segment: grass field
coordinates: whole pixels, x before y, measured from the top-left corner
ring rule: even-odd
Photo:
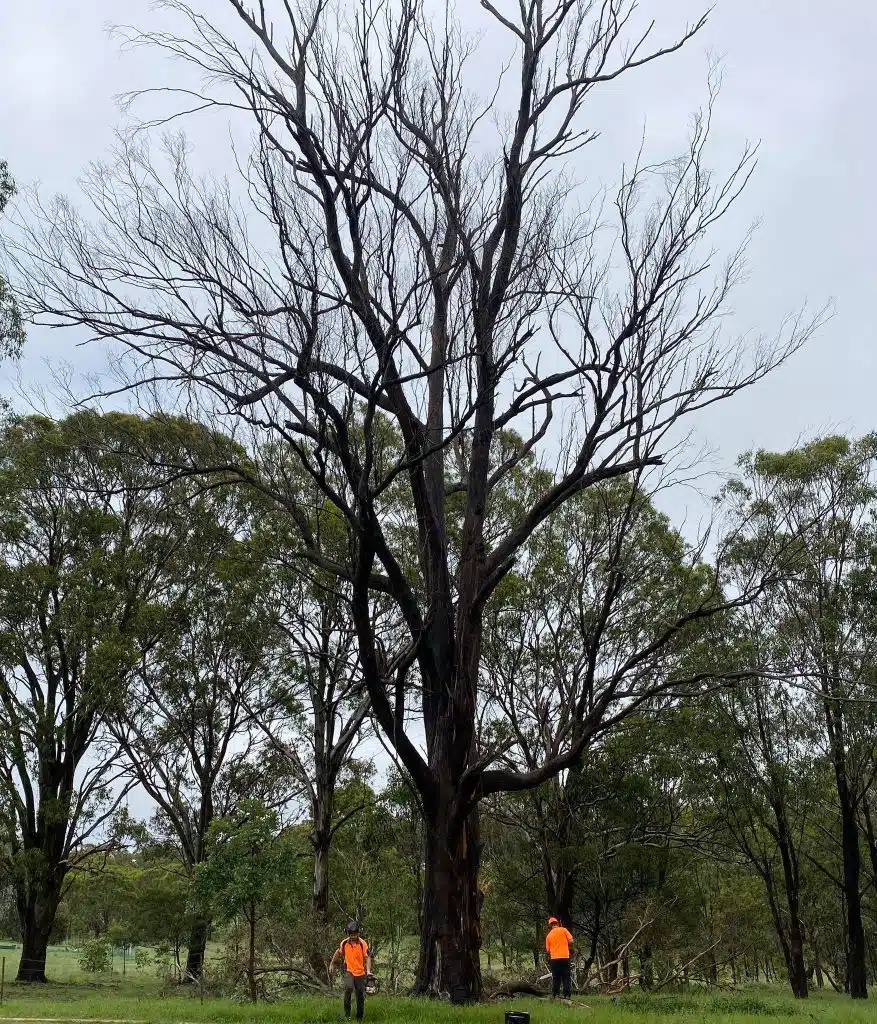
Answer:
[[[559,1024],[573,1020],[607,1024],[684,1024],[703,1021],[709,1024],[744,1024],[818,1021],[822,1024],[877,1024],[877,1003],[855,1004],[841,997],[820,994],[801,1004],[782,994],[746,992],[716,996],[628,996],[613,1001],[602,997],[586,997],[579,1006],[563,1007],[535,999],[457,1009],[444,1004],[378,996],[367,1002],[366,1020],[391,1024],[438,1024],[443,1021],[464,1024],[503,1024],[505,1010],[514,1008],[530,1011],[532,1024]],[[56,983],[38,987],[8,985],[0,1019],[75,1021],[82,1019],[177,1024],[329,1024],[342,1020],[340,999],[292,998],[288,1001],[253,1006],[222,999],[206,999],[202,1005],[196,996],[162,996],[121,985],[117,984],[67,985]]]
[[[118,958],[111,973],[95,978],[82,973],[76,950],[54,947],[47,965],[52,982],[44,986],[20,986],[9,980],[14,975],[18,957],[15,949],[0,949],[6,960],[6,987],[0,1020],[110,1021],[143,1022],[149,1024],[334,1024],[342,1019],[340,999],[291,997],[286,1001],[252,1005],[206,996],[202,1005],[197,991],[182,995],[179,988],[164,988],[152,970],[137,970],[129,961],[124,977]],[[529,1010],[532,1024],[559,1024],[575,1020],[604,1024],[750,1024],[757,1022],[811,1024],[877,1024],[877,1002],[857,1003],[833,994],[817,993],[804,1003],[796,1002],[783,993],[766,989],[751,989],[743,992],[689,995],[626,995],[615,1000],[597,996],[581,997],[573,1008],[526,999],[459,1009],[441,1003],[377,996],[367,1002],[366,1020],[391,1024],[439,1024],[446,1021],[462,1024],[503,1024],[506,1009]]]
[[[79,961],[80,953],[78,949],[66,946],[49,946],[46,967],[48,976],[55,982],[66,985],[82,983],[87,984],[95,980],[81,969]],[[101,977],[100,981],[101,985],[112,984],[123,980],[127,986],[142,986],[147,989],[154,988],[156,983],[155,970],[137,970],[132,957],[123,962],[122,956],[116,954],[113,958],[112,973]],[[7,943],[0,947],[0,956],[5,957],[7,985],[17,972],[20,955],[20,946]]]
[[[225,1024],[333,1024],[341,1019],[340,1000],[304,998],[276,1004],[238,1005],[226,1000],[206,1000],[202,1006],[197,999],[176,996],[165,998],[51,986],[37,993],[14,990],[0,1012],[0,1019],[45,1018],[66,1021],[89,1019],[136,1021],[164,1024],[215,1022]],[[877,1006],[854,1004],[836,997],[816,997],[803,1006],[781,996],[738,995],[718,997],[655,997],[648,999],[620,999],[616,1004],[600,998],[589,998],[586,1006],[565,1007],[536,1001],[514,1002],[514,1008],[530,1011],[532,1024],[557,1024],[572,1020],[609,1024],[683,1024],[687,1022],[709,1022],[713,1024],[754,1024],[758,1022],[822,1022],[830,1024],[877,1022]],[[511,1004],[489,1005],[460,1009],[441,1004],[401,999],[376,997],[367,1003],[366,1020],[396,1024],[434,1024],[445,1022],[464,1024],[501,1024]]]

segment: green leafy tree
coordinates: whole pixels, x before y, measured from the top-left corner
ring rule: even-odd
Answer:
[[[487,617],[482,690],[485,695],[485,739],[495,748],[497,760],[522,773],[536,771],[584,720],[592,723],[587,731],[588,744],[599,744],[606,733],[637,712],[666,714],[700,696],[723,667],[715,656],[709,611],[720,599],[714,575],[631,480],[623,480],[591,489],[569,501],[546,528],[534,536],[518,568],[504,582]],[[576,845],[572,832],[597,794],[576,764],[531,793],[533,836],[542,852],[547,901],[546,911],[570,921],[576,880],[576,861],[553,856],[551,850],[569,850]],[[583,815],[570,814],[571,801]],[[650,756],[647,743],[638,756]]]
[[[181,950],[185,945],[191,933],[193,913],[193,879],[174,861],[156,860],[148,861],[138,868],[134,878],[131,919],[128,925],[132,942],[149,946],[170,947],[179,967]]]
[[[418,930],[417,914],[422,847],[419,843],[414,847],[417,865],[412,865],[409,824],[396,801],[397,794],[391,789],[389,793],[375,793],[362,772],[361,777],[350,779],[338,792],[339,809],[358,810],[335,839],[333,854],[335,921],[341,927],[350,916],[361,921],[372,952],[376,970],[380,970],[392,988],[398,988],[404,976],[413,982],[414,964],[406,954],[406,943]],[[335,948],[341,931],[339,926],[333,941]]]
[[[771,644],[774,621],[769,598],[748,608],[742,615],[751,645],[748,662],[754,677],[716,696],[693,733],[694,743],[703,753],[701,783],[735,847],[761,880],[792,991],[797,998],[807,998],[808,992],[804,945],[802,860],[807,852],[804,843],[808,821],[817,814],[821,805],[813,784],[816,757],[810,741],[809,730],[796,695],[780,682],[764,678],[776,665],[764,649]]]
[[[81,870],[73,872],[69,877],[64,900],[67,909],[70,931],[73,936],[100,939],[109,937],[111,932],[127,931],[135,915],[136,871],[125,857],[111,856],[105,859],[98,857],[84,863]]]
[[[819,439],[787,453],[757,452],[741,459],[741,478],[729,491],[738,520],[746,525],[746,541],[739,544],[753,565],[768,557],[784,568],[771,592],[775,640],[768,670],[806,697],[799,706],[806,710],[834,776],[838,817],[837,840],[843,856],[840,881],[847,923],[847,987],[854,999],[867,997],[866,939],[862,908],[862,862],[860,819],[866,810],[877,746],[874,709],[874,666],[877,654],[877,495],[874,476],[877,436],[869,435],[856,441],[836,436]]]
[[[25,340],[25,335],[20,310],[4,278],[0,275],[0,356],[17,356]],[[0,216],[15,193],[15,184],[9,172],[7,162],[0,159]]]
[[[112,844],[110,824],[127,786],[116,747],[105,730],[108,712],[121,699],[136,664],[166,631],[187,584],[189,553],[198,546],[201,503],[189,480],[166,486],[161,463],[174,459],[205,431],[168,419],[82,412],[57,423],[41,417],[14,418],[0,433],[0,788],[7,811],[5,843],[12,863],[23,946],[18,978],[24,981],[44,981],[46,949],[69,871],[107,846],[98,841],[103,834]]]
[[[355,628],[351,617],[350,590],[334,573],[300,559],[290,561],[287,553],[297,545],[286,517],[275,514],[263,518],[258,540],[264,548],[266,565],[270,565],[271,596],[277,611],[278,626],[282,633],[286,678],[279,682],[274,716],[262,716],[262,725],[273,748],[288,760],[291,772],[310,805],[311,828],[310,841],[313,851],[312,911],[320,925],[328,925],[330,912],[330,851],[335,835],[357,811],[357,805],[340,811],[334,796],[351,764],[366,728],[370,703],[357,660]],[[334,564],[343,560],[348,541],[344,519],[311,485],[312,509],[309,529],[325,563]],[[315,949],[313,966],[322,965],[323,953]],[[291,482],[301,483],[291,470]]]
[[[152,828],[156,836],[171,840],[190,877],[207,856],[206,836],[213,819],[229,815],[240,798],[261,795],[267,800],[286,800],[292,783],[281,757],[260,751],[261,732],[254,723],[269,714],[265,703],[273,703],[278,679],[286,673],[282,640],[267,567],[250,542],[257,510],[240,492],[225,489],[202,501],[199,526],[202,543],[188,561],[186,583],[174,621],[157,643],[143,652],[107,722],[133,778],[158,807]],[[200,976],[210,923],[208,916],[196,914],[189,939],[185,978],[194,979]]]
[[[110,969],[112,952],[109,942],[104,938],[91,938],[84,945],[80,954],[79,963],[83,971],[94,974],[105,973]]]
[[[210,851],[208,858],[198,866],[197,879],[200,892],[218,920],[227,922],[240,917],[246,923],[247,949],[244,969],[250,998],[255,1003],[259,995],[258,972],[258,936],[260,923],[266,919],[272,907],[281,904],[284,899],[294,858],[290,858],[288,846],[279,836],[279,819],[276,811],[253,799],[241,802],[230,816],[214,821],[208,832],[207,840]]]

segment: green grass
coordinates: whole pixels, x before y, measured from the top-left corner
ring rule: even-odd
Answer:
[[[587,1006],[564,1007],[539,1000],[524,1000],[459,1009],[441,1003],[377,996],[367,1002],[366,1020],[391,1024],[503,1024],[504,1011],[511,1008],[529,1010],[532,1024],[559,1024],[563,1022],[582,1021],[604,1024],[753,1024],[764,1021],[773,1024],[847,1024],[877,1024],[877,1003],[855,1004],[841,997],[818,993],[805,1003],[797,1003],[787,996],[767,991],[717,995],[675,996],[626,996],[613,1001],[604,997],[586,996],[579,1001]],[[202,1006],[196,994],[163,996],[131,987],[120,979],[98,984],[28,986],[8,985],[0,1019],[15,1017],[70,1019],[89,1018],[147,1021],[151,1024],[176,1024],[180,1022],[227,1024],[334,1024],[342,1019],[340,999],[292,997],[288,1001],[254,1006],[206,997]]]
[[[53,1018],[66,1021],[81,1018],[147,1021],[151,1024],[208,1024],[335,1024],[342,1020],[340,994],[330,999],[291,996],[283,1001],[252,1006],[206,995],[202,1005],[198,992],[165,986],[152,968],[138,970],[129,959],[124,977],[120,957],[115,958],[113,972],[96,977],[82,972],[77,949],[51,946],[47,963],[49,985],[25,986],[12,982],[18,963],[17,949],[0,949],[6,960],[5,1004],[0,1009],[0,1018]],[[581,1021],[590,1024],[806,1024],[877,1024],[877,1002],[857,1003],[831,993],[816,993],[802,1004],[781,991],[755,987],[742,992],[682,995],[662,994],[649,996],[634,993],[614,999],[598,996],[575,997],[578,1005],[566,1007],[541,1000],[522,999],[468,1008],[455,1008],[443,1003],[378,996],[367,1001],[366,1021],[396,1024],[503,1024],[507,1009],[529,1010],[532,1024],[558,1024]]]
[[[71,946],[49,946],[46,965],[47,974],[54,982],[67,985],[81,983],[88,985],[95,979],[82,970],[79,962],[80,950]],[[112,973],[101,977],[101,984],[124,982],[127,987],[154,989],[156,985],[155,971],[151,969],[137,970],[132,955],[124,962],[120,953],[113,956]],[[16,975],[21,951],[20,944],[12,948],[0,947],[0,957],[5,957],[7,982]]]

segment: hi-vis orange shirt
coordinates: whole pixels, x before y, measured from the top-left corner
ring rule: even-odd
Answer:
[[[363,977],[366,973],[365,965],[369,950],[368,945],[364,939],[360,938],[357,940],[343,939],[338,952],[343,956],[346,970],[355,977]]]
[[[570,946],[573,940],[572,934],[564,927],[558,925],[551,928],[546,937],[545,945],[549,958],[553,960],[558,959],[570,959]]]

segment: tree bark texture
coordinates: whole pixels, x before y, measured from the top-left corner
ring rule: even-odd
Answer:
[[[478,888],[478,875],[481,857],[477,816],[474,811],[461,823],[450,821],[441,813],[436,821],[427,822],[425,855],[426,875],[424,891],[423,914],[416,992],[423,995],[447,993],[453,1003],[462,1003],[481,998],[482,986],[480,965],[481,933],[480,915],[482,898]]]
[[[63,877],[59,880],[56,872],[52,872],[46,877],[35,877],[31,874],[25,882],[19,884],[16,894],[17,907],[22,937],[22,949],[16,981],[28,983],[32,982],[45,983],[47,950],[61,896]]]

